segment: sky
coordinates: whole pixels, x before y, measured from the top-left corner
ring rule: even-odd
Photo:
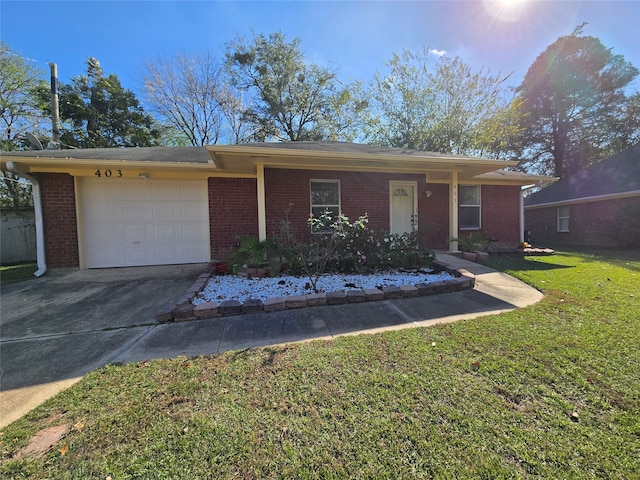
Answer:
[[[434,55],[458,56],[476,71],[511,74],[507,85],[518,86],[537,56],[559,37],[571,34],[577,26],[585,22],[583,33],[600,39],[605,46],[640,69],[640,0],[616,1],[541,1],[535,0],[405,1],[225,1],[21,1],[1,0],[0,5],[0,38],[13,51],[44,72],[43,78],[49,78],[49,62],[57,63],[59,79],[67,83],[72,76],[86,73],[86,59],[91,56],[99,60],[106,74],[116,74],[124,87],[133,90],[142,101],[141,79],[145,63],[161,57],[208,51],[222,59],[226,43],[238,37],[250,38],[253,34],[283,32],[288,40],[298,37],[308,61],[336,68],[343,81],[358,80],[368,83],[376,71],[385,72],[384,62],[404,50],[418,51],[424,47],[431,49]],[[632,87],[633,91],[640,90],[640,80],[636,79]]]

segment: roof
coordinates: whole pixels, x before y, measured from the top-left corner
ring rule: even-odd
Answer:
[[[435,152],[422,151],[377,145],[363,144],[334,141],[291,141],[289,142],[261,142],[246,144],[244,146],[285,150],[302,150],[312,152],[328,152],[354,154],[379,155],[389,155],[451,159],[468,159],[477,157],[472,157],[439,153]]]
[[[10,161],[13,157],[28,158],[47,158],[73,160],[104,160],[127,161],[158,162],[199,163],[211,163],[211,157],[205,147],[132,147],[128,148],[99,148],[52,150],[40,150],[20,151],[0,152],[0,156],[5,160]]]
[[[589,167],[569,175],[539,191],[527,197],[524,202],[526,207],[538,206],[552,204],[601,199],[624,195],[635,194],[640,195],[640,144],[639,144]]]
[[[204,147],[153,147],[25,151],[0,153],[0,159],[3,164],[10,161],[19,164],[25,172],[65,172],[75,175],[87,175],[90,168],[136,168],[146,171],[154,170],[184,174],[215,176],[255,176],[259,167],[274,168],[360,171],[427,174],[429,182],[449,183],[451,172],[457,172],[460,182],[479,181],[498,184],[524,185],[551,180],[547,177],[504,171],[505,167],[513,166],[518,162],[420,151],[374,145],[339,142],[306,142],[257,143],[234,145],[212,145]]]

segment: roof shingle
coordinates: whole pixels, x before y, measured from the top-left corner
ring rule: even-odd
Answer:
[[[640,143],[631,148],[606,159],[596,164],[570,175],[527,197],[524,202],[526,206],[531,206],[614,194],[618,194],[636,191],[640,191]]]

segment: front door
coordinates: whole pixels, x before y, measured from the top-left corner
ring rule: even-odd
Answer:
[[[390,233],[395,234],[400,234],[417,231],[417,222],[418,218],[417,203],[417,182],[410,182],[390,181]]]

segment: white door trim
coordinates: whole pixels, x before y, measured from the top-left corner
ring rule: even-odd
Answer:
[[[413,193],[413,220],[411,224],[411,231],[417,231],[418,227],[418,185],[417,181],[389,180],[389,217],[390,221],[389,228],[390,233],[404,233],[402,232],[394,232],[392,231],[394,215],[393,210],[393,195],[396,190],[404,186],[411,186]]]

